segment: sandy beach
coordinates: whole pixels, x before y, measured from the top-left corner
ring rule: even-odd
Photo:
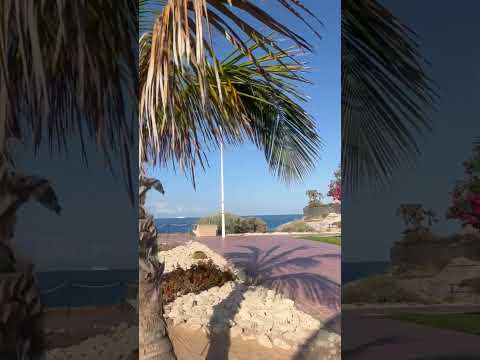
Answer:
[[[113,328],[120,326],[130,327],[138,325],[138,316],[134,309],[130,306],[126,304],[118,304],[120,305],[78,307],[69,309],[65,307],[59,308],[47,308],[45,318],[45,330],[47,337],[47,345],[48,349],[59,348],[63,348],[79,344],[89,338],[94,336],[111,334]]]

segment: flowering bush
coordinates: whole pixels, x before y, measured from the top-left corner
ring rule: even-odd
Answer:
[[[327,194],[328,196],[333,198],[336,201],[341,201],[341,172],[340,168],[334,173],[335,179],[331,181],[329,186],[329,190]]]
[[[466,179],[457,182],[452,193],[452,204],[448,210],[447,214],[447,218],[460,220],[462,222],[462,226],[470,225],[475,228],[480,229],[480,147],[475,147],[475,153],[471,160],[466,161],[463,163],[466,175]]]

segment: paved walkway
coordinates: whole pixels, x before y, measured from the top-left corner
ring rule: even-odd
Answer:
[[[467,360],[480,359],[480,337],[459,332],[427,327],[406,322],[367,316],[372,310],[343,310],[342,315],[342,360],[374,360],[379,359],[398,360]]]
[[[278,290],[295,301],[298,308],[323,321],[329,321],[329,325],[336,331],[340,331],[340,314],[341,248],[334,245],[296,238],[286,235],[259,235],[245,237],[233,236],[223,239],[219,237],[204,237],[195,239],[230,260],[238,266],[244,268],[248,274],[262,280],[262,284]]]

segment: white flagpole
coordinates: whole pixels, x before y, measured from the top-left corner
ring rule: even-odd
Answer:
[[[225,237],[225,222],[224,201],[224,180],[223,159],[223,144],[221,141],[220,146],[220,157],[221,165],[220,163],[221,171],[221,212],[222,230],[221,228],[222,234],[222,239],[226,238]]]

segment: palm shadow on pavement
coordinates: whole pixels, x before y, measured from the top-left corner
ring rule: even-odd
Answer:
[[[245,251],[226,253],[225,257],[238,267],[245,269],[246,274],[264,286],[280,292],[294,300],[301,310],[306,310],[313,307],[322,306],[335,312],[339,312],[341,299],[341,288],[339,284],[327,277],[318,273],[318,268],[325,259],[331,260],[338,257],[338,270],[340,270],[340,254],[323,254],[307,256],[296,256],[297,251],[309,250],[308,246],[299,246],[289,250],[279,251],[281,246],[277,245],[262,253],[261,249],[251,246],[241,246]]]
[[[335,256],[337,254],[327,254],[308,256],[297,256],[296,253],[301,250],[308,250],[307,246],[301,246],[287,250],[280,251],[280,246],[276,245],[265,251],[253,246],[241,246],[243,251],[226,253],[225,257],[238,268],[243,269],[247,277],[247,284],[259,285],[281,291],[286,295],[294,295],[300,291],[309,301],[316,302],[321,301],[325,306],[337,309],[340,303],[340,285],[321,275],[304,271],[297,273],[289,273],[284,271],[289,269],[306,270],[321,264],[322,258]],[[229,325],[233,322],[240,309],[247,286],[237,283],[233,290],[225,300],[214,306],[213,312],[209,326],[209,332],[210,344],[206,358],[207,360],[222,359],[227,359],[231,342],[230,338],[231,332]],[[334,330],[333,324],[339,320],[332,319],[328,322]],[[339,262],[340,267],[340,255]]]

